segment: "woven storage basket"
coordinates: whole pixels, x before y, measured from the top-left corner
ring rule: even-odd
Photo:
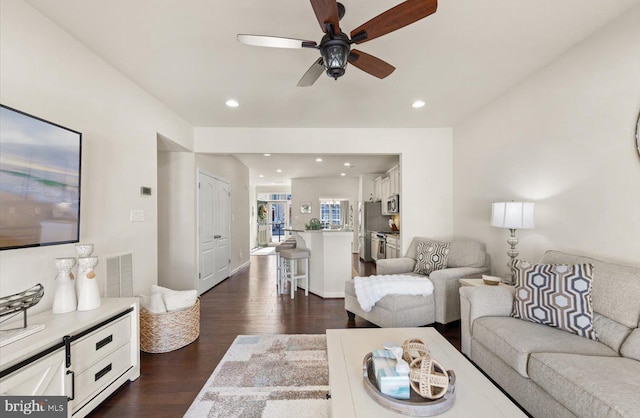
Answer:
[[[198,297],[194,306],[182,310],[156,314],[150,312],[143,308],[140,311],[140,347],[142,351],[149,353],[163,353],[173,351],[183,347],[191,343],[197,339],[200,333],[200,301]]]

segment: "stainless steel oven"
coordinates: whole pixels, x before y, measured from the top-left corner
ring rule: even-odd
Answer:
[[[376,234],[378,244],[376,250],[377,257],[376,260],[385,259],[386,259],[386,234],[382,233],[377,233],[379,234]]]

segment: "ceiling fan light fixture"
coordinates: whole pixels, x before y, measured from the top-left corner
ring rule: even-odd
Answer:
[[[336,79],[345,74],[345,70],[348,60],[350,49],[348,38],[343,33],[328,40],[323,39],[320,50],[326,72],[328,76]],[[325,35],[326,37],[330,35]]]

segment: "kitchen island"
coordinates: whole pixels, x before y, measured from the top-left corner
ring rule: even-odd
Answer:
[[[309,291],[323,298],[344,298],[344,282],[351,277],[352,267],[352,251],[353,231],[347,230],[330,230],[302,231],[296,230],[297,248],[307,248],[310,252],[309,271]]]

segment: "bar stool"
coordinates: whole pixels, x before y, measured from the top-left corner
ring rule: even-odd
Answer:
[[[279,293],[283,293],[284,278],[283,267],[283,261],[280,255],[280,251],[286,249],[293,249],[297,247],[296,237],[292,237],[282,242],[277,246],[275,250],[276,254],[276,270],[277,280],[276,284],[279,291]]]
[[[297,288],[297,280],[304,280],[305,292],[305,296],[308,296],[309,284],[309,263],[310,251],[306,249],[296,248],[291,249],[284,249],[280,251],[280,256],[284,263],[283,266],[283,280],[281,284],[281,293],[285,281],[290,281],[291,299],[293,299]],[[298,260],[304,260],[304,270],[302,273],[298,274]]]

